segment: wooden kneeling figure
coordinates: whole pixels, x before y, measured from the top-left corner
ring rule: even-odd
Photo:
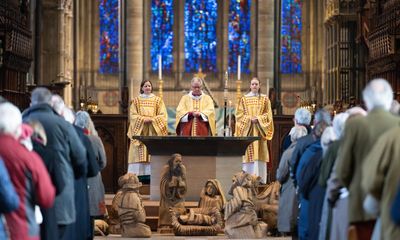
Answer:
[[[267,234],[267,225],[263,222],[258,221],[254,203],[256,195],[255,188],[255,183],[252,176],[248,173],[244,172],[240,172],[234,175],[232,187],[228,193],[234,197],[225,204],[225,232],[229,238],[239,238],[243,239],[254,238],[265,238]]]
[[[217,179],[208,179],[206,183],[200,194],[199,208],[214,207],[218,209],[221,213],[221,215],[223,215],[223,211],[226,200],[223,190],[220,183]]]
[[[151,237],[151,231],[150,227],[145,224],[146,219],[146,215],[139,190],[142,184],[140,183],[138,177],[134,174],[128,173],[119,178],[119,185],[122,186],[122,192],[118,202],[118,213],[121,227],[122,231],[121,233],[122,237]]]

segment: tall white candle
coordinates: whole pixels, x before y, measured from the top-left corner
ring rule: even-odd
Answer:
[[[267,96],[269,97],[270,81],[270,80],[271,79],[267,78]]]
[[[159,80],[162,80],[162,57],[160,53],[158,56],[158,74]]]
[[[241,78],[241,55],[238,55],[238,73],[237,71],[238,75],[238,80],[242,79]]]

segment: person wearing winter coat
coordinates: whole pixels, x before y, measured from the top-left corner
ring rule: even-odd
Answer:
[[[76,217],[74,179],[86,175],[87,171],[86,155],[86,151],[73,126],[69,123],[53,109],[51,100],[52,94],[47,88],[39,87],[32,91],[31,98],[31,106],[23,112],[23,116],[24,122],[37,121],[41,123],[46,133],[47,139],[47,145],[35,144],[34,149],[42,158],[57,190],[57,194],[54,206],[49,209],[42,209],[43,221],[41,232],[41,239],[63,239],[64,234],[69,225],[75,223]],[[57,188],[61,185],[65,186],[62,189]]]
[[[17,209],[19,205],[19,199],[17,194],[12,184],[7,170],[1,157],[0,158],[0,239],[7,239],[7,234],[5,230],[3,220],[2,222],[3,214],[11,212]]]
[[[40,240],[40,230],[39,226],[36,222],[35,215],[35,205],[39,205],[42,209],[53,207],[55,196],[55,189],[52,183],[46,168],[41,158],[34,152],[30,151],[18,141],[21,131],[22,118],[19,109],[10,103],[0,104],[0,155],[3,159],[13,184],[20,200],[18,210],[5,214],[6,220],[11,239]]]
[[[279,202],[278,218],[277,223],[278,231],[282,233],[291,233],[295,231],[296,223],[297,219],[298,203],[296,192],[293,182],[289,175],[289,161],[299,138],[307,135],[307,129],[303,126],[295,126],[290,130],[289,134],[291,142],[290,146],[285,150],[280,161],[276,176],[277,180],[280,182],[281,186]]]

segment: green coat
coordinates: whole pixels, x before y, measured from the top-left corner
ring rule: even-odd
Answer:
[[[336,140],[331,143],[327,150],[325,156],[324,154],[322,162],[321,164],[320,173],[318,181],[319,185],[323,187],[324,188],[326,188],[327,184],[327,182],[330,176],[337,157],[340,144],[340,140]]]
[[[380,217],[382,222],[380,239],[400,239],[400,228],[396,226],[392,220],[391,221],[390,209],[398,189],[398,184],[400,180],[400,137],[400,126],[391,129],[381,136],[366,159],[363,171],[364,176],[369,176],[363,178],[362,183],[363,190],[373,195],[376,199],[380,200]]]
[[[385,132],[399,123],[399,119],[387,111],[379,108],[374,108],[366,117],[358,116],[348,119],[345,126],[343,139],[340,146],[336,170],[338,178],[344,186],[348,188],[350,193],[349,198],[349,222],[367,221],[375,218],[365,213],[363,209],[363,202],[367,194],[361,189],[362,173],[362,168],[366,157],[379,137]]]

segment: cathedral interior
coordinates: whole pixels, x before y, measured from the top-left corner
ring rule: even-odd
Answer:
[[[146,78],[154,83],[154,93],[162,97],[167,107],[170,120],[169,131],[172,135],[175,109],[181,96],[189,91],[191,78],[196,75],[204,79],[206,93],[213,98],[216,109],[217,121],[221,122],[224,103],[230,102],[228,111],[232,111],[239,97],[247,91],[248,82],[254,77],[260,79],[262,92],[268,95],[271,100],[276,129],[272,144],[278,146],[292,124],[292,116],[296,108],[304,107],[313,111],[319,107],[326,107],[333,113],[355,103],[361,103],[361,91],[368,81],[377,77],[387,79],[392,87],[396,98],[400,97],[400,0],[233,0],[229,1],[215,0],[132,0],[128,1],[112,0],[4,0],[0,2],[0,94],[23,110],[29,106],[31,90],[37,86],[45,86],[63,97],[67,105],[76,110],[83,109],[90,111],[105,145],[109,164],[103,174],[104,179],[115,179],[126,171],[128,110],[130,100],[139,94],[140,82]],[[115,192],[118,187],[115,181],[105,181],[106,192]],[[270,168],[275,170],[279,155],[278,148],[272,150],[272,162]]]

